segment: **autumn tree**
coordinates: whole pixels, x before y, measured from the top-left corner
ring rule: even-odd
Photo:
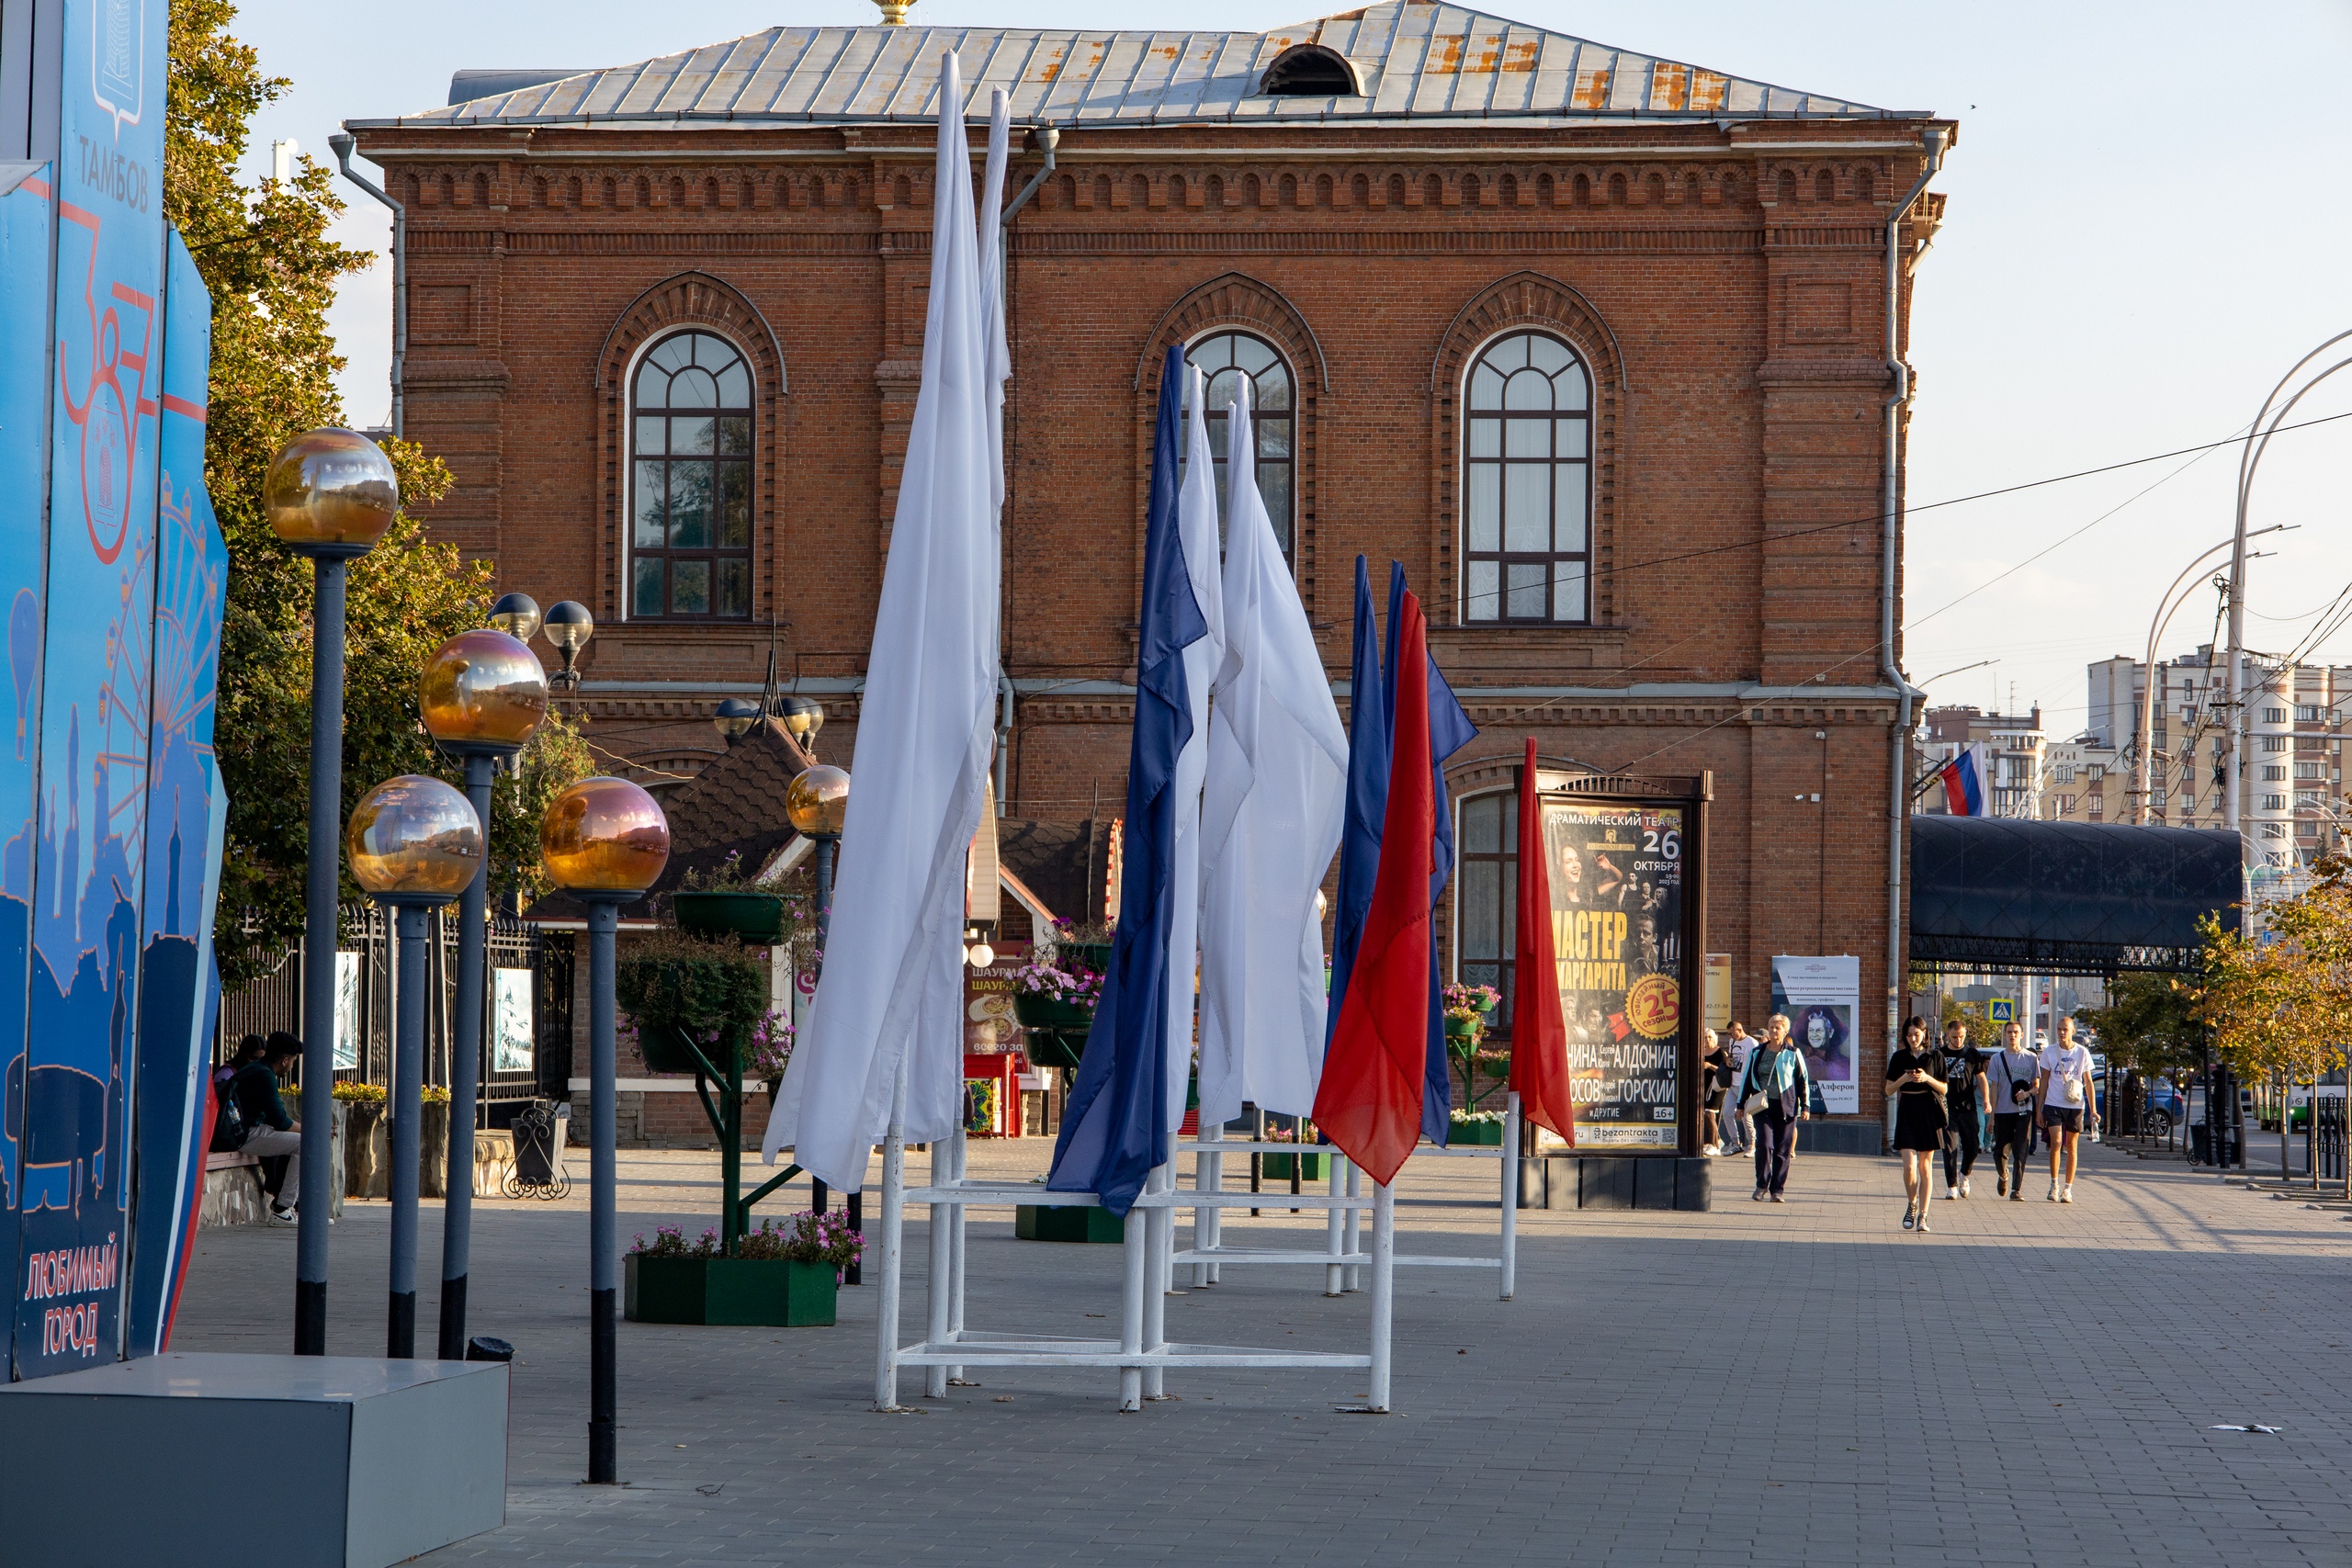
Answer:
[[[243,930],[220,947],[223,981],[233,986],[293,942],[303,930],[313,569],[283,547],[267,525],[260,496],[267,463],[292,435],[345,419],[333,379],[344,365],[325,321],[338,283],[374,259],[328,237],[342,205],[327,170],[304,157],[290,179],[246,185],[238,174],[255,112],[288,91],[289,81],[263,73],[256,51],[231,35],[232,0],[171,0],[164,200],[213,298],[213,325],[206,460],[206,481],[232,559],[223,631],[214,746],[230,805],[220,904],[224,931]],[[405,510],[374,551],[349,570],[343,813],[374,784],[405,772],[459,776],[420,729],[416,675],[424,657],[450,634],[481,624],[491,589],[490,567],[428,540],[413,511],[440,500],[453,482],[446,466],[411,443],[388,441]],[[552,724],[500,803],[520,788],[525,810],[591,768],[575,728]],[[492,829],[492,879],[500,890],[539,886],[536,838],[523,822],[500,820]]]

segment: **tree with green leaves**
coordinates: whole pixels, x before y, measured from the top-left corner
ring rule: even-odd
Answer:
[[[2145,1075],[2157,1075],[2196,1066],[2208,1039],[2206,1027],[2197,1017],[2198,983],[2196,977],[2160,973],[2129,973],[2117,976],[2107,987],[2108,1006],[2077,1010],[2076,1022],[2093,1031],[2112,1065]]]
[[[214,746],[230,804],[220,905],[223,982],[232,986],[269,964],[301,934],[307,836],[312,569],[276,539],[262,507],[263,478],[275,453],[303,430],[345,422],[333,378],[344,367],[325,321],[338,283],[374,259],[328,237],[342,205],[326,170],[305,157],[290,179],[246,185],[238,174],[255,112],[288,91],[289,81],[263,73],[256,51],[228,31],[236,13],[232,0],[171,0],[164,200],[214,299],[205,479],[232,559],[223,629]],[[343,813],[377,782],[408,772],[461,776],[421,730],[415,693],[423,660],[451,634],[481,624],[491,591],[491,568],[428,539],[414,512],[444,497],[453,483],[447,467],[409,442],[388,441],[405,510],[374,551],[349,570]],[[551,721],[528,752],[517,784],[503,788],[491,843],[494,891],[540,888],[536,825],[546,798],[593,768],[575,725]],[[345,869],[345,897],[358,897]]]

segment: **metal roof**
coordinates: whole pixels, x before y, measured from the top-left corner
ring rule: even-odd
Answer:
[[[934,118],[938,56],[955,50],[967,85],[966,115],[984,118],[993,87],[1009,90],[1015,120],[1079,128],[1300,121],[1498,119],[1540,123],[1772,118],[1834,119],[1898,118],[1896,112],[1790,89],[1605,45],[1428,0],[1387,0],[1365,8],[1261,33],[884,27],[777,28],[697,50],[524,86],[393,120],[354,120],[356,126],[595,125],[917,122]],[[1346,58],[1364,90],[1361,96],[1267,96],[1257,92],[1265,69],[1288,48],[1317,43]]]

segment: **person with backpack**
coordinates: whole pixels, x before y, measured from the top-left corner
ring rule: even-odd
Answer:
[[[1948,1121],[1942,1137],[1942,1160],[1949,1199],[1969,1198],[1970,1173],[1980,1154],[1981,1117],[1988,1105],[1985,1076],[1986,1052],[1968,1043],[1966,1022],[1956,1017],[1945,1021],[1943,1055],[1947,1089],[1944,1101]]]
[[[283,1223],[294,1223],[300,1201],[301,1132],[287,1112],[278,1089],[279,1064],[302,1055],[301,1043],[288,1032],[277,1032],[267,1037],[246,1034],[224,1074],[216,1076],[219,1103],[211,1148],[223,1152],[238,1152],[264,1158],[288,1156],[283,1186],[269,1206],[270,1215]]]
[[[2004,1046],[1987,1060],[1984,1079],[1992,1107],[1992,1150],[1996,1177],[1996,1194],[2018,1201],[2024,1201],[2024,1185],[2035,1117],[2034,1088],[2038,1071],[2037,1057],[2023,1045],[2021,1026],[2013,1021],[2004,1027]]]

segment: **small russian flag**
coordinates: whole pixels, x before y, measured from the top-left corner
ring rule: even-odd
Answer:
[[[1990,814],[1989,791],[1986,784],[1986,760],[1982,743],[1974,743],[1963,747],[1941,769],[1940,775],[1950,815],[1987,818]]]

